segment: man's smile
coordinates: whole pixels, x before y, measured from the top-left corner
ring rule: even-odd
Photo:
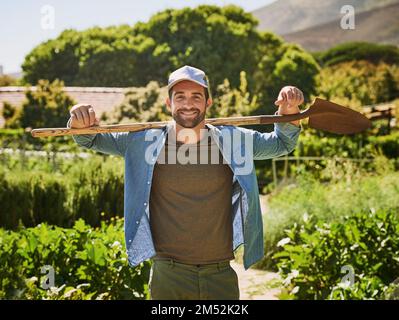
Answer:
[[[198,111],[194,110],[188,111],[190,110],[185,111],[187,110],[183,111],[180,111],[179,113],[184,116],[189,117],[194,116],[198,114]]]

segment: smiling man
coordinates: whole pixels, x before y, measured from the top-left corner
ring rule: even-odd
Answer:
[[[246,270],[264,255],[262,220],[257,181],[253,161],[271,158],[287,154],[294,149],[301,129],[299,121],[275,124],[274,132],[265,133],[233,126],[215,126],[205,123],[206,110],[212,105],[207,75],[201,70],[190,66],[185,66],[170,74],[168,84],[169,96],[165,102],[174,119],[162,129],[149,129],[138,132],[110,133],[91,135],[74,135],[73,139],[81,146],[101,152],[125,157],[125,199],[124,203],[125,237],[129,262],[133,267],[148,259],[153,261],[150,277],[150,291],[152,299],[221,299],[234,300],[239,299],[239,288],[237,275],[230,264],[238,247],[244,243],[243,263]],[[283,87],[275,103],[279,108],[277,114],[299,113],[299,106],[303,101],[303,93],[295,87]],[[71,118],[67,127],[81,128],[100,124],[91,105],[75,105],[70,110]],[[243,174],[240,156],[249,167]]]

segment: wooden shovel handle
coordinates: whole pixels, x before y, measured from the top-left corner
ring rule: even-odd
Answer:
[[[161,121],[159,122],[136,123],[126,124],[105,125],[99,126],[93,126],[85,128],[47,128],[33,129],[31,133],[33,137],[40,137],[59,136],[70,135],[91,134],[115,132],[138,131],[153,128],[161,128],[168,124],[168,121]],[[251,116],[216,118],[209,118],[205,120],[205,123],[215,125],[232,125],[236,126],[243,125],[271,124],[277,122],[289,122],[294,120],[306,118],[306,110],[303,112],[290,115],[273,115]]]

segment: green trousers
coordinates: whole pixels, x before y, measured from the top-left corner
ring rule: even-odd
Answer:
[[[226,261],[213,264],[201,265],[192,265],[180,263],[170,259],[163,259],[155,258],[153,262],[150,273],[149,287],[151,300],[239,300],[239,293],[238,278],[236,272],[231,266],[229,261]]]

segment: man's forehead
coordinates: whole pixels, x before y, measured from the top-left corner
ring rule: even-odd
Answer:
[[[202,86],[198,84],[191,81],[185,80],[183,81],[182,81],[173,86],[173,91],[178,92],[197,92],[203,94],[205,88]]]

